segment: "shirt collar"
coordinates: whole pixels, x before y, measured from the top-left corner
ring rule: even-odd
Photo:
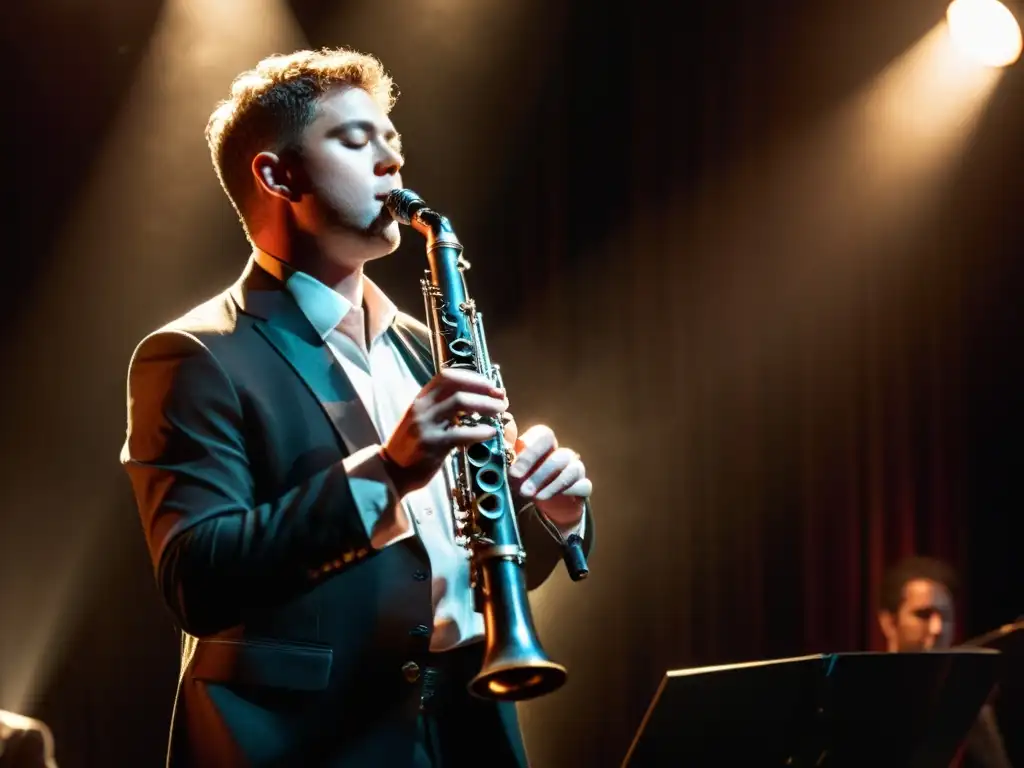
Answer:
[[[281,281],[286,289],[319,336],[325,341],[334,329],[341,331],[352,337],[361,346],[365,343],[364,314],[362,308],[354,308],[351,302],[334,290],[308,274],[294,269],[284,262],[258,249],[254,249],[254,260],[262,268]],[[366,313],[365,328],[368,328],[371,344],[386,332],[398,314],[397,308],[375,283],[363,275],[363,302]]]

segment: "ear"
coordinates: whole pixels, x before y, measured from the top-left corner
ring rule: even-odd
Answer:
[[[255,156],[252,163],[252,171],[260,187],[269,194],[289,202],[297,201],[298,197],[293,181],[293,174],[289,168],[286,160],[276,154],[264,151]]]
[[[897,637],[897,631],[895,618],[892,613],[886,610],[882,610],[877,613],[880,628],[887,642],[890,647],[895,644]]]

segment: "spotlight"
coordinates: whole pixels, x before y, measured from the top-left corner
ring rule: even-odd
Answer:
[[[1005,67],[1016,62],[1022,52],[1022,36],[1020,27],[1011,10],[997,0],[954,0],[949,6],[946,14],[950,35],[956,45],[971,58],[988,67]]]

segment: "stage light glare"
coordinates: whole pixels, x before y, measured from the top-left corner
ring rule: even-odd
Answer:
[[[967,55],[982,65],[989,67],[1006,67],[1018,60],[1022,50],[1022,36],[1020,26],[1009,8],[997,0],[954,0],[949,6],[946,14],[950,35],[956,45]]]

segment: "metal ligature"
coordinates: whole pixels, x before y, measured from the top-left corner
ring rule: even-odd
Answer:
[[[481,699],[521,701],[544,695],[562,687],[567,676],[565,667],[549,659],[540,645],[530,611],[525,575],[526,553],[523,548],[507,473],[513,454],[506,446],[500,417],[487,420],[496,430],[495,436],[484,442],[455,451],[453,458],[455,527],[461,543],[468,548],[476,605],[485,620],[486,648],[482,668],[469,684],[469,691]],[[473,370],[489,378],[497,386],[502,386],[499,368],[490,361],[481,316],[468,293],[463,273],[470,267],[462,255],[463,249],[447,218],[430,208],[411,190],[395,190],[387,197],[386,206],[397,221],[410,226],[425,237],[428,265],[422,284],[435,370],[451,367]],[[578,536],[566,545],[566,560],[574,581],[587,575]],[[478,416],[462,416],[464,424],[482,423]]]

